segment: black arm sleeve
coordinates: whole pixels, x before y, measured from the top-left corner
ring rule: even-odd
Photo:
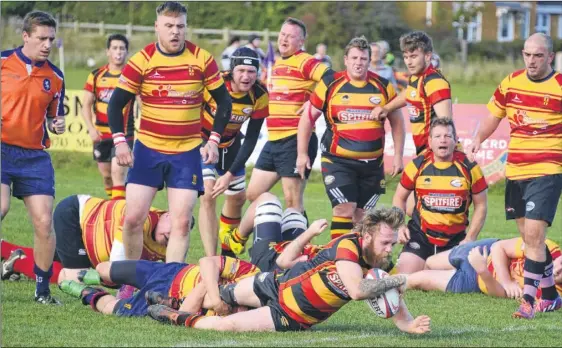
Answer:
[[[123,110],[127,104],[135,98],[135,94],[132,93],[120,88],[116,88],[113,92],[110,100],[108,104],[107,116],[110,129],[113,134],[118,133],[125,133],[124,124]]]
[[[245,166],[246,161],[248,160],[252,153],[257,143],[264,120],[264,118],[260,119],[250,119],[247,129],[245,139],[244,137],[244,142],[238,152],[234,161],[228,170],[231,174],[235,173]]]
[[[218,88],[214,90],[209,91],[212,97],[217,103],[217,110],[214,117],[213,127],[212,131],[217,133],[222,136],[225,129],[227,125],[230,120],[232,109],[232,100],[230,95],[225,85],[224,84]]]

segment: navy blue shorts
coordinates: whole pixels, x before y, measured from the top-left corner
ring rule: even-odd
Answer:
[[[130,317],[135,316],[146,316],[148,305],[145,298],[145,294],[149,289],[167,295],[173,281],[175,277],[182,269],[188,265],[184,263],[169,263],[141,260],[134,261],[133,260],[112,262],[110,274],[112,279],[115,283],[122,285],[125,284],[133,286],[139,289],[132,298],[119,301],[115,307],[113,313],[118,316]],[[135,276],[131,278],[125,275],[121,280],[113,274],[118,273],[116,269],[120,267],[134,269]]]
[[[200,150],[199,146],[187,152],[175,154],[165,154],[149,148],[136,139],[133,149],[134,161],[133,167],[129,169],[127,177],[127,183],[131,183],[158,188],[159,191],[165,187],[187,189],[198,191],[201,195],[204,192]]]
[[[457,269],[457,270],[447,285],[446,292],[459,293],[471,293],[480,292],[480,289],[478,285],[477,273],[468,261],[468,255],[471,250],[476,247],[484,247],[488,249],[488,253],[490,253],[490,249],[493,244],[498,241],[498,239],[491,238],[487,239],[484,239],[454,247],[449,255],[449,263]]]
[[[14,197],[21,199],[24,197],[35,195],[42,195],[55,196],[55,179],[54,170],[49,153],[43,150],[31,149],[27,149],[7,144],[1,144],[1,183],[10,186]]]

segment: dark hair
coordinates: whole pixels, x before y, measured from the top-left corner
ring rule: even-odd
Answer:
[[[424,53],[433,52],[433,46],[431,37],[422,31],[414,31],[402,35],[399,40],[400,44],[400,48],[402,52],[412,52],[417,49],[421,49]]]
[[[229,44],[229,46],[236,42],[238,42],[242,39],[238,36],[234,36],[230,39]]]
[[[121,41],[125,43],[126,50],[128,51],[129,47],[129,42],[127,38],[122,34],[112,34],[108,36],[107,40],[107,44],[106,45],[108,50],[110,48],[111,44],[111,42],[115,40],[117,41]]]
[[[372,51],[369,43],[365,36],[360,36],[362,37],[356,37],[351,40],[345,48],[344,55],[347,56],[351,48],[356,48],[362,51],[367,50],[369,54],[369,60],[371,57]]]
[[[45,26],[54,28],[56,31],[57,25],[56,21],[52,15],[46,12],[40,11],[33,11],[26,14],[23,21],[23,26],[22,30],[29,34],[33,33],[35,27],[40,26]]]
[[[435,127],[440,126],[448,127],[452,127],[452,128],[454,139],[458,139],[457,138],[456,128],[452,118],[444,117],[446,118],[437,118],[431,122],[429,132],[430,136]]]
[[[156,12],[157,16],[159,15],[163,15],[170,16],[168,15],[177,16],[184,14],[187,15],[187,8],[180,3],[175,1],[166,1],[157,7]]]
[[[283,23],[283,25],[285,24],[289,24],[298,26],[301,30],[304,38],[306,38],[307,34],[307,32],[306,25],[302,21],[292,17],[288,17]]]

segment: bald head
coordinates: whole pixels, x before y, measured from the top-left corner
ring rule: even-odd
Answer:
[[[535,33],[528,38],[525,42],[524,47],[522,52],[526,68],[527,74],[532,80],[539,80],[548,76],[552,71],[552,67],[551,65],[554,58],[553,48],[553,44],[552,40],[549,36],[542,33]]]
[[[541,47],[546,48],[547,52],[549,53],[553,52],[553,42],[551,37],[550,36],[543,33],[534,33],[526,40],[524,46],[527,47],[528,45],[533,46],[537,46]]]

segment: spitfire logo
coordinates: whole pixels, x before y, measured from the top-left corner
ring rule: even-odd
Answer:
[[[98,98],[99,100],[103,102],[108,103],[111,98],[112,94],[114,90],[112,89],[105,89],[101,91],[100,92]]]
[[[338,112],[337,115],[340,121],[348,123],[352,123],[365,121],[374,120],[373,119],[369,110],[357,109],[345,109],[345,110]]]
[[[463,198],[452,193],[450,194],[443,194],[431,193],[422,197],[423,205],[431,209],[443,211],[453,211],[461,207],[463,203]]]
[[[332,272],[328,273],[327,278],[329,280],[330,284],[334,286],[337,290],[339,290],[345,294],[345,295],[349,295],[346,288],[336,271],[330,271]]]

